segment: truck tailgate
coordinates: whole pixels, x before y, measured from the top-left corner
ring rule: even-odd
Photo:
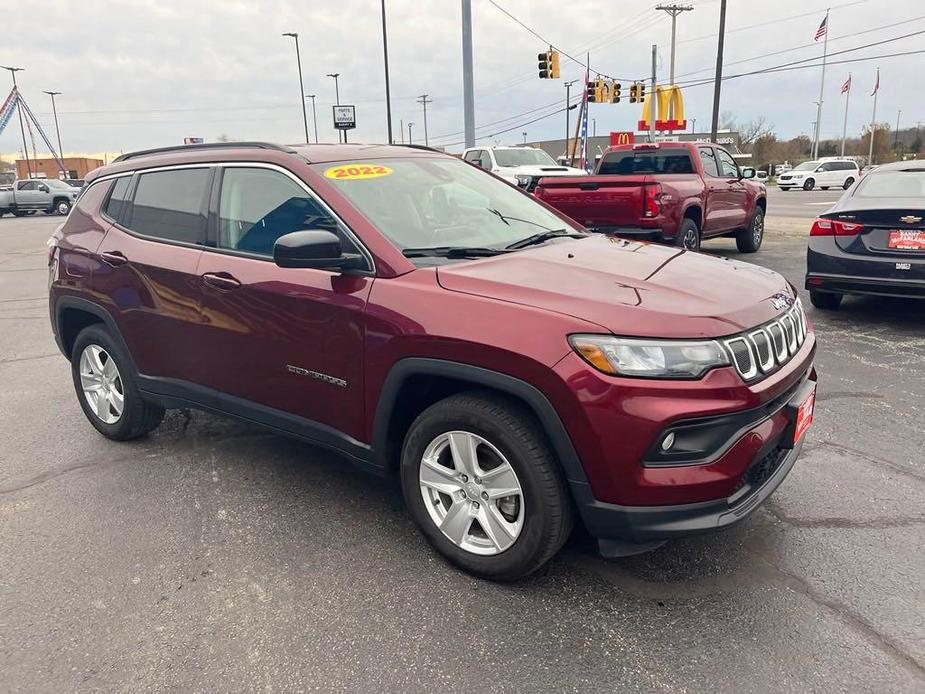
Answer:
[[[644,208],[644,193],[643,188],[649,177],[645,175],[630,176],[616,175],[604,175],[585,177],[559,177],[542,179],[535,191],[535,196],[578,222],[588,227],[633,227],[639,225]]]

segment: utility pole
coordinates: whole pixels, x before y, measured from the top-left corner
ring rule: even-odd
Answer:
[[[309,138],[306,109],[304,99],[304,88],[301,65],[299,45],[299,34],[296,32],[286,32],[281,36],[294,38],[296,50],[298,68],[300,100],[303,116],[304,134],[306,143],[310,142]]]
[[[472,43],[472,33],[471,0],[461,0],[462,22],[463,79],[464,99],[464,116],[465,148],[475,147],[474,102],[474,89]]]
[[[335,105],[339,105],[339,88],[338,79],[340,73],[329,73],[325,75],[334,79],[335,87]],[[342,139],[341,135],[342,131],[338,129],[338,142],[341,143]]]
[[[566,93],[566,106],[565,110],[566,118],[565,157],[569,157],[570,133],[570,87],[580,80],[573,80],[565,83]]]
[[[59,148],[58,152],[61,168],[61,172],[67,179],[67,173],[64,169],[63,158],[64,160],[63,150],[61,142],[60,131],[57,117],[55,100],[55,96],[60,95],[62,92],[52,91],[43,91],[51,97],[57,140]]]
[[[319,142],[317,125],[316,106],[315,102],[316,96],[314,93],[309,95],[304,95],[312,100],[313,125],[315,140],[316,145]]]
[[[417,102],[423,105],[423,121],[425,141],[425,146],[429,146],[428,132],[427,123],[427,104],[432,103],[433,99],[428,99],[428,95],[426,94],[421,95]]]
[[[899,109],[897,116],[896,127],[894,138],[894,151],[898,152],[899,138],[899,128],[900,116],[903,110]]]
[[[716,66],[715,75],[713,105],[711,128],[711,141],[716,144],[719,118],[721,83],[722,79],[723,55],[725,32],[725,24],[727,0],[721,0]]]
[[[383,40],[385,80],[387,123],[388,143],[393,144],[390,96],[389,62],[388,57],[387,35],[386,22],[385,0],[381,0],[381,12]]]
[[[647,113],[649,121],[649,143],[655,143],[655,126],[657,102],[657,44],[652,44],[652,53],[651,78],[652,82],[649,101],[650,107]]]
[[[670,5],[657,5],[656,11],[665,11],[671,18],[671,39],[670,62],[669,85],[674,85],[675,81],[676,32],[676,25],[678,15],[684,12],[693,10],[693,6],[687,5],[672,4]],[[670,111],[668,115],[670,120],[675,120],[674,107],[674,102],[673,100],[668,103]]]
[[[29,155],[25,135],[25,129],[23,119],[21,102],[19,98],[18,88],[15,73],[23,70],[23,68],[4,66],[0,66],[0,69],[4,69],[10,71],[12,78],[13,87],[16,94],[18,116],[20,125],[23,148],[23,154],[26,164],[28,179],[32,178],[31,164],[29,159]]]

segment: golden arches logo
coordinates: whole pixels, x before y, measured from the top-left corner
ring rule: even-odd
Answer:
[[[680,88],[676,84],[666,86],[657,86],[654,96],[650,91],[646,96],[643,104],[642,117],[638,124],[638,130],[649,130],[653,111],[657,107],[655,115],[655,130],[664,131],[685,130],[687,126],[684,114],[683,96]]]

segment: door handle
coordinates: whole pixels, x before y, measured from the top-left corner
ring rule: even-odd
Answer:
[[[215,288],[222,290],[231,290],[239,288],[242,283],[229,273],[225,272],[217,273],[206,273],[201,276],[205,283]]]
[[[128,262],[128,260],[125,255],[118,251],[105,251],[100,253],[101,259],[109,265],[113,267],[117,267],[123,265]]]

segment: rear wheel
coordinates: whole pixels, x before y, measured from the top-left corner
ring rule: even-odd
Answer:
[[[675,241],[677,245],[688,250],[699,250],[701,242],[700,231],[696,222],[692,219],[685,217],[682,221]]]
[[[65,216],[70,212],[71,206],[70,202],[66,200],[58,200],[54,206],[54,210],[58,215]]]
[[[853,184],[855,180],[853,177],[848,177],[850,178],[847,178],[843,185],[843,189],[846,190],[850,188]]]
[[[804,190],[809,191],[813,190],[815,183],[814,179],[810,178],[804,182],[803,187]]]
[[[128,359],[117,343],[106,330],[99,326],[93,325],[80,332],[75,341],[71,356],[72,376],[79,401],[86,417],[99,432],[108,438],[116,440],[126,440],[143,436],[158,427],[165,414],[165,409],[147,402],[140,397]]]
[[[837,310],[842,302],[843,298],[842,294],[827,292],[823,292],[815,290],[810,290],[810,299],[813,306],[820,309],[827,310]]]
[[[757,207],[749,227],[740,231],[736,236],[736,244],[739,251],[743,253],[753,253],[759,250],[763,240],[764,222],[764,211],[761,207]]]
[[[537,570],[559,550],[571,531],[573,522],[570,502],[553,455],[543,435],[527,411],[515,401],[490,393],[471,392],[451,396],[427,408],[410,427],[402,449],[401,476],[403,494],[410,513],[432,545],[455,565],[478,576],[498,580],[514,580]]]

